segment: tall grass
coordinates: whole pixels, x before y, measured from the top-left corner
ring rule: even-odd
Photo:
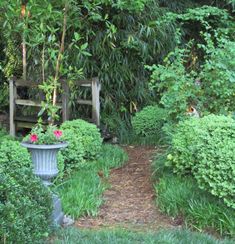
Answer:
[[[183,217],[185,225],[201,231],[204,230],[212,230],[217,232],[221,235],[235,236],[235,211],[227,207],[221,200],[198,188],[196,181],[190,177],[180,177],[170,173],[169,169],[164,168],[163,163],[164,157],[159,157],[157,161],[155,161],[156,174],[159,175],[159,179],[155,186],[156,194],[157,196],[156,201],[161,211],[171,216],[175,217],[179,216]]]
[[[91,231],[83,231],[73,228],[69,228],[59,232],[57,238],[54,242],[56,244],[81,244],[125,244],[162,244],[231,244],[235,242],[227,240],[217,240],[210,236],[205,234],[199,233],[194,233],[187,230],[167,230],[161,231],[157,233],[142,233],[130,232],[123,230],[113,230]]]
[[[95,216],[97,213],[99,208],[102,203],[102,194],[108,186],[107,181],[103,180],[102,176],[103,178],[108,177],[110,169],[120,167],[127,160],[127,156],[123,149],[119,147],[110,145],[103,145],[101,156],[97,161],[91,162],[87,162],[87,164],[76,172],[68,179],[63,183],[57,186],[57,190],[61,198],[64,212],[72,217],[77,218],[82,215],[88,215]],[[101,178],[98,174],[102,174]]]
[[[103,171],[103,172],[107,177],[111,168],[118,168],[122,166],[128,159],[128,157],[124,150],[119,147],[119,146],[107,144],[104,144],[102,150],[102,152],[101,156],[97,161],[95,165],[95,169]]]

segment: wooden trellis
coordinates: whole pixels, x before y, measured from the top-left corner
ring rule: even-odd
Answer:
[[[23,116],[19,116],[17,113],[17,106],[22,106],[41,107],[41,100],[21,99],[18,93],[18,88],[22,87],[31,88],[37,88],[39,84],[34,82],[18,79],[12,78],[9,82],[10,104],[10,135],[15,136],[17,128],[31,128],[37,122],[37,118],[32,117],[28,116],[27,117]],[[88,105],[92,106],[92,122],[99,126],[100,124],[100,93],[101,85],[98,78],[94,78],[86,80],[80,80],[75,82],[76,85],[81,86],[90,87],[92,91],[92,100],[83,100],[81,99],[76,102],[79,104]],[[69,120],[70,116],[69,101],[70,94],[69,87],[67,82],[61,82],[63,91],[61,95],[61,103],[56,104],[62,111],[62,122]]]

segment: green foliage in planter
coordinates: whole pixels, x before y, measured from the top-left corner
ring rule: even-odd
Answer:
[[[197,181],[200,188],[208,190],[214,195],[223,199],[226,204],[230,207],[235,208],[235,130],[235,123],[233,119],[228,117],[222,116],[210,115],[200,119],[192,118],[181,123],[179,125],[172,141],[172,154],[168,155],[169,162],[173,165],[175,172],[182,174],[192,174]]]
[[[160,133],[161,133],[161,129],[167,117],[167,111],[157,106],[147,106],[142,110],[135,115],[132,119],[132,125],[134,130],[137,135],[143,136],[147,136],[156,135]]]
[[[99,131],[96,126],[96,125],[92,124],[80,119],[76,119],[78,120],[68,121],[64,122],[61,126],[61,128],[64,132],[64,135],[71,138],[71,137],[79,141],[82,145],[84,149],[85,154],[84,155],[84,159],[90,160],[94,159],[98,157],[100,153],[102,144],[102,140],[101,135]],[[68,138],[68,142],[70,142],[70,139]]]
[[[0,220],[0,242],[4,244],[4,240],[8,243],[36,243],[46,236],[49,230],[48,228],[50,223],[51,207],[51,197],[49,192],[42,184],[39,179],[34,176],[30,166],[31,162],[30,157],[26,149],[22,148],[17,141],[3,140],[0,144]]]

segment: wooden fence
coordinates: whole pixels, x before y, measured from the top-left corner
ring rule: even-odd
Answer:
[[[30,116],[22,116],[17,113],[17,107],[22,106],[41,107],[41,100],[39,99],[35,100],[31,99],[24,99],[20,98],[18,91],[19,87],[33,88],[37,88],[39,84],[31,81],[24,81],[26,80],[12,78],[9,82],[10,104],[10,135],[15,136],[17,128],[31,128],[37,122],[37,118]],[[92,100],[84,100],[80,99],[76,102],[79,104],[88,105],[92,106],[92,122],[99,126],[100,124],[100,95],[101,85],[98,78],[93,78],[86,80],[79,80],[74,83],[78,86],[90,87],[92,92]],[[56,105],[62,110],[62,122],[70,119],[70,114],[69,101],[70,93],[68,83],[64,81],[60,83],[62,87],[61,102]]]

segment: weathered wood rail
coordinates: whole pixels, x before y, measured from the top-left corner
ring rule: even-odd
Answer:
[[[31,81],[24,81],[26,80],[12,78],[9,82],[10,108],[10,135],[15,136],[17,128],[31,128],[37,122],[37,118],[34,118],[30,116],[26,117],[17,115],[17,106],[24,106],[41,107],[41,100],[23,99],[19,97],[18,90],[19,87],[33,88],[37,88],[40,83],[36,83]],[[83,100],[81,99],[77,100],[77,103],[83,105],[88,105],[92,106],[92,122],[99,126],[100,124],[100,95],[101,85],[98,78],[93,78],[85,80],[79,80],[75,82],[75,85],[80,86],[90,87],[92,92],[92,100]],[[61,98],[61,102],[56,105],[62,110],[62,122],[70,119],[70,110],[69,103],[70,91],[67,82],[63,80],[61,83],[62,91]]]

